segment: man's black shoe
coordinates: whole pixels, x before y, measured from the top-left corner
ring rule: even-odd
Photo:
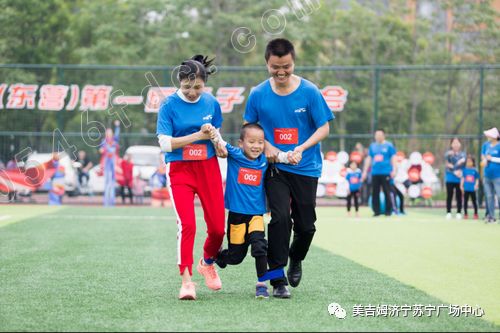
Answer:
[[[291,286],[295,288],[296,287],[300,284],[300,281],[302,276],[302,272],[301,261],[297,261],[290,259],[290,262],[287,274],[288,281]]]
[[[273,297],[286,299],[291,297],[291,294],[286,285],[280,285],[273,288]]]

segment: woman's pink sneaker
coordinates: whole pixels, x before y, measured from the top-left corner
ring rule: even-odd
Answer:
[[[179,299],[182,300],[196,300],[196,296],[195,283],[191,282],[186,282],[188,283],[182,283],[182,285],[179,294]]]
[[[207,287],[213,290],[220,290],[222,286],[222,284],[217,272],[217,271],[212,263],[212,265],[204,265],[202,261],[203,261],[203,257],[199,262],[197,266],[197,270],[205,279],[205,283]]]

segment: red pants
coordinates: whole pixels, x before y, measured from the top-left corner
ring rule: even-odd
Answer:
[[[178,263],[181,276],[187,267],[191,276],[192,273],[194,240],[196,232],[196,225],[194,201],[195,194],[197,194],[201,202],[207,227],[207,236],[204,246],[204,258],[215,258],[221,247],[225,233],[225,214],[222,181],[217,156],[207,160],[197,161],[179,161],[170,163],[169,177],[173,207],[176,213],[178,229],[177,240],[177,249]]]

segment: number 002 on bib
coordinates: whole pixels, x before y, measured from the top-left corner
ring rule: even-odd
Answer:
[[[207,150],[207,146],[204,144],[190,144],[183,147],[183,160],[206,160],[208,155]]]
[[[278,128],[274,129],[274,140],[275,144],[298,144],[298,128]]]
[[[253,186],[258,186],[261,184],[262,176],[262,170],[258,170],[240,167],[238,174],[238,183]]]

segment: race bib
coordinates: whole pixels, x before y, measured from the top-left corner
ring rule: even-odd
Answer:
[[[376,154],[374,157],[374,161],[377,162],[382,162],[384,160],[384,156],[381,154]]]
[[[465,177],[465,181],[469,183],[475,182],[474,181],[474,176],[470,175],[468,175]]]
[[[274,140],[275,144],[298,144],[298,128],[276,128],[274,131]]]
[[[207,150],[207,145],[205,144],[190,144],[183,147],[183,160],[206,160],[208,155]]]
[[[359,182],[359,178],[357,177],[352,177],[350,178],[351,184],[358,184]]]
[[[241,167],[239,170],[238,177],[238,183],[253,186],[258,186],[261,184],[262,174],[262,170],[258,170],[245,168]]]

